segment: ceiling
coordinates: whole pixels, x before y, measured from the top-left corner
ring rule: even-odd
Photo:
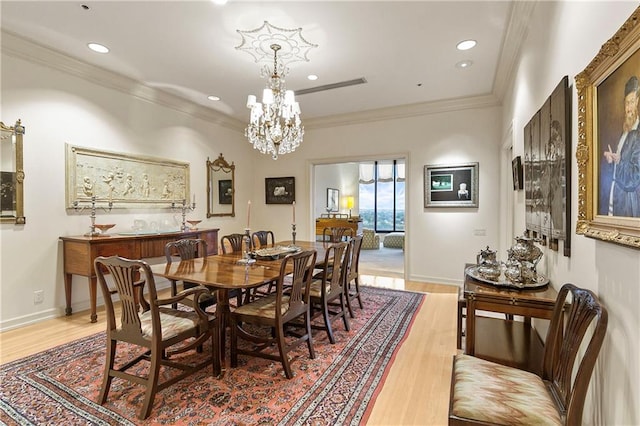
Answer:
[[[235,48],[243,41],[237,30],[250,30],[260,27],[265,21],[282,28],[302,28],[302,37],[317,46],[308,52],[308,62],[290,63],[285,86],[296,91],[359,78],[367,79],[364,84],[306,94],[297,96],[304,120],[394,108],[447,102],[480,97],[500,98],[500,86],[505,80],[519,42],[514,26],[514,14],[519,2],[505,1],[312,1],[254,2],[231,0],[223,7],[210,1],[1,1],[2,31],[27,39],[84,62],[129,77],[147,87],[170,93],[244,122],[250,114],[245,105],[248,94],[260,95],[266,83],[260,76],[261,65],[250,55]],[[98,42],[111,48],[109,54],[98,54],[86,48],[88,42]],[[477,47],[467,51],[458,51],[455,44],[466,39],[477,39]],[[462,60],[472,60],[474,65],[461,69],[455,65]],[[222,100],[214,102],[207,99],[208,94],[219,96]],[[307,80],[309,73],[320,77],[315,81]]]

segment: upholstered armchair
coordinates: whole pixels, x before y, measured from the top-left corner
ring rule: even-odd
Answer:
[[[362,249],[380,249],[380,239],[379,235],[377,235],[373,229],[364,228],[362,231],[363,237]]]

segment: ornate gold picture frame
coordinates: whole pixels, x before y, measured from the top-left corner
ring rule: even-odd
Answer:
[[[172,202],[179,204],[183,200],[190,201],[189,193],[190,173],[189,163],[152,157],[124,154],[81,147],[66,144],[66,208],[72,208],[79,202],[91,201],[93,196],[97,202],[113,202],[113,208],[169,208]]]
[[[640,213],[635,209],[635,205],[640,206],[640,187],[627,184],[623,174],[625,157],[630,149],[640,150],[640,134],[625,122],[625,103],[630,92],[634,90],[636,97],[640,94],[634,87],[640,77],[640,7],[633,13],[611,39],[604,44],[597,55],[583,71],[575,77],[578,99],[578,142],[576,155],[578,168],[578,214],[576,232],[585,236],[640,249]],[[640,181],[640,174],[637,168],[635,172],[629,174],[632,180]],[[623,197],[619,191],[626,191]],[[615,186],[611,186],[612,178]]]

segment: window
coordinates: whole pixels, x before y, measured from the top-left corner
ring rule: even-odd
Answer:
[[[359,164],[359,211],[365,228],[371,228],[381,232],[404,231],[405,191],[405,165],[403,160],[386,160]]]

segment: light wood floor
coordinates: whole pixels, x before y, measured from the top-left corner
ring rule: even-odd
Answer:
[[[367,425],[446,425],[448,406],[452,356],[456,353],[456,331],[457,287],[453,286],[412,282],[395,278],[377,277],[364,275],[361,280],[366,285],[430,293],[414,321],[412,329],[398,352],[384,384],[376,400]],[[0,333],[0,363],[5,363],[105,330],[104,311],[98,308],[98,323],[90,324],[87,312],[79,312],[67,317],[60,317],[17,329]]]

